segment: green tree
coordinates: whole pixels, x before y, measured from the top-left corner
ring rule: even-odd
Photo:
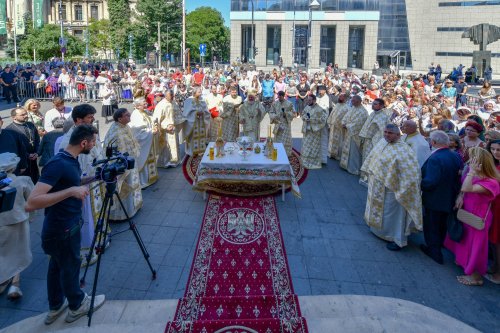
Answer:
[[[120,54],[124,54],[125,50],[128,50],[128,34],[130,30],[130,21],[131,13],[129,0],[108,0],[109,23],[109,33],[112,42],[110,46],[115,50],[119,50]]]
[[[144,58],[147,51],[155,51],[154,45],[158,39],[158,22],[160,22],[160,37],[162,54],[166,54],[167,48],[167,39],[168,41],[168,49],[169,53],[175,53],[179,54],[181,37],[182,7],[182,0],[172,0],[168,1],[162,0],[138,0],[136,8],[137,13],[134,17],[134,22],[129,29],[134,38],[134,55],[140,58]]]
[[[190,54],[192,59],[198,62],[200,58],[199,47],[200,44],[206,44],[207,48],[206,61],[211,60],[215,54],[219,61],[224,60],[229,58],[230,31],[224,24],[224,20],[221,13],[216,9],[209,7],[200,7],[189,13],[186,18],[187,32],[186,43],[188,48],[190,48]]]
[[[27,59],[31,59],[33,54],[33,50],[36,49],[37,58],[46,60],[52,57],[60,56],[61,52],[59,44],[60,31],[59,26],[50,24],[42,26],[44,28],[32,30],[31,34],[26,34],[25,38],[19,41],[18,46],[18,53],[20,58]],[[83,56],[85,49],[85,43],[80,39],[70,35],[66,32],[64,32],[64,37],[67,41],[67,43],[65,56],[69,58],[75,56]]]
[[[105,19],[100,20],[91,20],[91,21],[88,27],[89,37],[89,44],[91,48],[91,52],[94,56],[97,53],[105,55],[106,58],[108,58],[112,48],[112,41],[110,33],[110,21]]]

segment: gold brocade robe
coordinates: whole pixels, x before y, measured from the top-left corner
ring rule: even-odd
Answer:
[[[302,163],[306,169],[317,169],[321,168],[322,157],[321,150],[321,140],[322,130],[326,125],[327,115],[319,105],[315,104],[311,106],[309,105],[304,109],[303,116],[303,123],[302,130],[303,136],[301,154]],[[305,120],[309,118],[309,122]]]
[[[223,99],[221,95],[219,94],[215,94],[211,93],[205,97],[205,100],[207,104],[207,107],[209,111],[213,108],[216,108],[219,113],[219,117],[215,117],[211,116],[210,127],[210,140],[211,142],[215,142],[217,138],[219,125],[220,125],[221,119],[219,119],[220,115],[221,110],[222,112],[223,106]]]
[[[138,167],[140,180],[142,188],[145,188],[153,184],[158,180],[157,163],[156,156],[157,158],[157,142],[155,139],[155,135],[153,132],[154,126],[152,118],[147,112],[146,110],[143,111],[136,109],[132,113],[129,125],[135,138],[139,144],[140,148],[139,155],[136,161]]]
[[[257,101],[250,103],[246,100],[240,108],[239,119],[244,120],[243,129],[244,136],[248,136],[253,138],[256,143],[260,140],[260,122],[264,116],[265,112],[261,104]]]
[[[386,109],[383,109],[378,111],[374,111],[369,115],[360,132],[359,135],[363,142],[362,145],[362,151],[363,161],[365,161],[372,149],[374,145],[380,141],[383,138],[383,134],[386,124],[389,123],[390,118]]]
[[[343,139],[344,139],[344,130],[341,121],[350,109],[346,103],[338,103],[333,110],[329,116],[327,123],[330,128],[330,134],[329,139],[328,150],[330,157],[340,161],[341,156]]]
[[[159,167],[177,166],[181,161],[181,156],[179,135],[182,128],[182,124],[186,121],[182,116],[181,111],[176,102],[171,102],[166,99],[161,100],[155,108],[153,116],[153,122],[159,124],[159,132],[157,133],[158,143],[158,152],[157,163]],[[174,128],[171,132],[166,129],[171,126]]]
[[[209,142],[209,134],[210,120],[211,116],[208,110],[207,105],[202,99],[196,99],[193,97],[189,97],[184,103],[183,117],[188,120],[184,123],[184,138],[186,142],[186,154],[193,156],[204,152]]]
[[[138,170],[136,164],[135,168],[131,170],[127,170],[124,174],[118,176],[117,191],[130,217],[134,216],[142,206],[143,202]],[[130,128],[128,125],[123,125],[117,122],[113,122],[106,135],[104,141],[104,145],[107,146],[110,142],[114,142],[113,145],[117,147],[120,152],[128,152],[130,156],[137,160],[140,154],[138,142],[134,137]],[[115,220],[125,220],[126,216],[120,205],[116,203],[112,207],[111,205],[110,219]]]
[[[278,99],[272,104],[272,108],[269,112],[270,122],[275,125],[273,130],[275,136],[274,141],[283,144],[288,157],[292,155],[292,145],[291,124],[294,118],[294,113],[293,104],[285,99],[282,104]]]
[[[381,228],[384,222],[384,201],[386,189],[394,193],[397,201],[406,211],[417,230],[422,230],[422,202],[420,192],[420,187],[421,177],[419,165],[414,151],[406,144],[399,140],[394,143],[388,143],[385,139],[381,139],[375,146],[362,166],[362,171],[368,175],[368,194],[365,213],[364,217],[367,224],[372,227]],[[410,224],[407,224],[406,235],[410,233]]]
[[[360,131],[366,121],[368,117],[368,111],[361,105],[358,107],[351,107],[347,113],[343,118],[341,122],[341,126],[345,126],[346,128],[344,132],[343,144],[340,165],[340,167],[346,170],[353,174],[359,174],[359,168],[362,164],[358,164],[356,171],[354,167],[349,167],[349,160],[351,152],[352,144],[355,144],[358,150],[361,150],[361,140],[359,136]]]
[[[223,106],[222,111],[219,115],[222,120],[222,124],[223,138],[225,142],[235,142],[239,134],[239,110],[242,103],[242,98],[239,96],[234,97],[228,95],[223,98]]]

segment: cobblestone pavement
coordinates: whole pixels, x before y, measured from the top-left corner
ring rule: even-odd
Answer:
[[[397,253],[386,250],[385,242],[372,235],[363,220],[366,189],[358,184],[358,179],[339,169],[337,162],[330,160],[324,169],[311,171],[305,183],[301,185],[302,199],[297,199],[287,192],[285,203],[276,197],[279,216],[295,290],[298,295],[350,294],[395,297],[429,306],[486,332],[500,332],[500,288],[486,281],[483,287],[466,287],[457,282],[455,276],[463,272],[453,264],[453,258],[447,252],[444,266],[437,265],[420,252],[418,245],[424,241],[421,235],[411,235],[409,247]],[[202,195],[191,190],[180,168],[160,170],[160,181],[144,191],[144,207],[134,219],[151,256],[151,261],[158,272],[158,278],[152,282],[150,273],[131,231],[114,236],[111,245],[103,257],[97,291],[114,300],[147,299],[166,299],[183,297],[205,206]],[[0,328],[47,310],[45,278],[48,260],[40,248],[41,212],[31,225],[31,235],[33,262],[22,274],[21,286],[25,297],[17,303],[9,302],[4,295],[0,296]],[[300,136],[300,119],[294,123],[294,136]],[[127,224],[112,225],[113,232],[126,229]],[[87,283],[89,291],[94,271],[92,267]],[[300,148],[300,139],[294,139],[295,148]]]

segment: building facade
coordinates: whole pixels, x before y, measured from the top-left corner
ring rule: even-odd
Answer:
[[[317,0],[319,8],[309,12],[310,0],[231,0],[231,61],[252,61],[252,35],[255,41],[256,56],[254,62],[257,67],[277,66],[281,55],[284,67],[296,64],[300,67],[322,68],[329,63],[337,63],[342,68],[353,68],[372,69],[376,60],[381,67],[387,68],[396,59],[391,57],[397,50],[400,55],[400,68],[426,71],[432,62],[441,65],[444,71],[450,71],[461,63],[468,68],[472,63],[472,53],[480,48],[468,39],[461,38],[463,32],[471,26],[484,23],[500,26],[500,0],[430,0],[422,1],[400,0]],[[486,48],[492,52],[491,64],[494,70],[500,68],[500,41],[496,41]],[[255,30],[252,34],[252,11]],[[311,41],[307,40],[311,28]]]

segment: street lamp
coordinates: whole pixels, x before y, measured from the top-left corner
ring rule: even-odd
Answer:
[[[134,36],[130,33],[128,37],[129,45],[129,54],[128,56],[129,60],[133,60],[132,49],[133,37]]]
[[[251,61],[254,65],[255,63],[255,49],[254,30],[254,2],[253,0],[249,0],[251,1],[252,9],[252,14],[251,18],[252,22],[251,27],[251,49],[250,53]]]
[[[309,5],[309,21],[308,34],[308,38],[307,49],[308,47],[307,56],[307,61],[306,72],[308,73],[311,63],[311,54],[310,56],[311,51],[312,43],[311,45],[312,27],[312,10],[316,10],[320,8],[320,3],[316,0],[312,0]]]

